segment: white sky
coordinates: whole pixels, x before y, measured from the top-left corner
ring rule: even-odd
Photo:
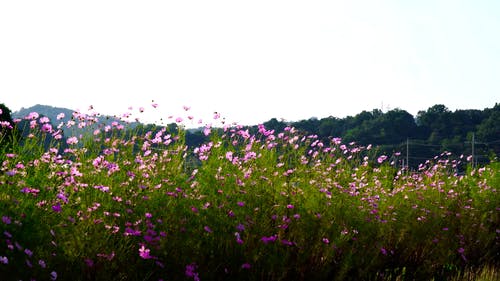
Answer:
[[[84,110],[91,104],[100,112],[109,114],[126,112],[128,106],[146,106],[152,120],[182,113],[182,105],[190,106],[196,118],[205,118],[215,111],[240,124],[256,124],[274,117],[294,121],[316,117],[355,115],[363,110],[400,108],[414,114],[440,102],[452,109],[485,109],[500,101],[500,1],[421,0],[417,1],[332,1],[276,1],[268,0],[237,1],[126,1],[87,0],[83,1],[0,1],[0,101],[15,111],[38,103]],[[152,114],[151,99],[160,105]]]

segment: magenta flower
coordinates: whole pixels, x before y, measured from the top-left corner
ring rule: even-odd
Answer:
[[[31,257],[33,254],[34,253],[30,250],[26,248],[24,251],[27,256]]]
[[[84,260],[85,264],[89,267],[93,267],[94,263],[92,259],[88,259],[88,258]]]
[[[0,256],[0,263],[4,264],[8,264],[9,261],[7,257],[3,256]]]
[[[150,259],[153,257],[150,254],[150,249],[145,248],[145,247],[143,244],[142,246],[139,250],[139,256],[144,259]]]
[[[41,124],[48,123],[50,122],[50,119],[48,117],[44,116],[40,118],[39,121]]]
[[[61,206],[61,205],[62,204],[58,203],[57,204],[52,206],[52,210],[57,213],[60,213],[62,209]]]
[[[7,121],[2,121],[1,123],[0,121],[0,126],[6,128],[12,129],[13,128],[11,124]]]
[[[247,263],[243,263],[245,264],[242,264],[241,268],[244,269],[250,269],[251,268],[251,264]]]
[[[71,137],[69,138],[68,138],[66,142],[67,142],[68,145],[70,145],[78,143],[78,139],[75,137]]]
[[[209,226],[204,226],[204,230],[209,233],[212,233],[213,232]]]
[[[210,135],[211,131],[211,128],[208,126],[204,128],[203,132],[205,136],[206,136]]]
[[[233,152],[229,151],[227,153],[226,151],[226,156],[225,156],[227,160],[232,161],[233,159]]]
[[[124,234],[126,236],[139,236],[141,235],[141,231],[132,229],[133,228],[127,227],[126,228]]]
[[[382,156],[378,157],[377,161],[379,164],[385,161],[388,157],[384,155],[380,155]]]
[[[30,114],[24,118],[28,120],[31,119],[33,120],[38,118],[39,116],[40,115],[36,112],[30,112],[32,113],[28,113]]]
[[[199,275],[196,271],[197,266],[196,265],[195,263],[191,263],[193,264],[186,265],[185,272],[186,277],[192,278],[196,281],[199,281]]]
[[[239,223],[236,227],[237,230],[241,232],[245,230],[245,226],[244,225],[240,223],[240,225]]]
[[[53,271],[52,271],[50,275],[52,281],[55,281],[57,278],[57,272]]]
[[[235,235],[234,233],[236,240],[236,242],[239,244],[243,244],[244,242],[241,238],[240,234],[239,232],[235,232]]]
[[[380,250],[383,255],[387,255],[387,250],[386,249],[382,247]]]
[[[270,237],[263,236],[261,239],[261,241],[265,244],[272,243],[270,242],[275,242],[277,239],[277,235],[272,235],[274,236],[268,236]]]
[[[2,221],[3,223],[9,225],[7,224],[11,224],[11,218],[7,216],[2,216]]]

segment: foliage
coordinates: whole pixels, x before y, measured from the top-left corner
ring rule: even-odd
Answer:
[[[128,132],[118,121],[107,128],[93,116],[79,114],[78,118],[92,133],[51,139],[48,151],[40,147],[40,140],[57,132],[41,117],[30,114],[30,133],[24,142],[1,154],[0,181],[0,276],[9,276],[14,280],[67,280],[221,280],[416,280],[443,279],[500,265],[498,186],[500,186],[499,163],[495,162],[480,168],[473,168],[465,158],[454,160],[452,153],[443,153],[423,163],[413,172],[395,167],[394,155],[382,154],[371,146],[344,142],[338,138],[323,139],[313,134],[305,134],[290,125],[277,132],[261,124],[252,130],[240,126],[217,129],[207,126],[202,132],[208,139],[197,147],[188,147],[182,124],[165,127],[139,126]],[[366,115],[365,124],[386,115],[380,112],[373,116]],[[456,168],[461,164],[469,166],[464,174],[456,174]],[[405,113],[394,112],[405,120]]]
[[[451,111],[444,105],[438,104],[420,112],[414,117],[405,110],[395,109],[384,112],[377,108],[372,111],[364,111],[354,116],[348,116],[344,118],[329,117],[320,119],[314,118],[292,122],[273,118],[262,124],[267,128],[279,132],[289,125],[306,134],[317,135],[322,141],[326,141],[331,137],[339,137],[348,142],[355,142],[361,145],[373,144],[377,146],[380,151],[389,154],[395,151],[405,151],[407,139],[411,143],[409,162],[410,166],[416,169],[421,162],[433,157],[443,151],[448,151],[457,156],[472,154],[472,137],[475,133],[475,161],[484,164],[500,155],[500,105],[496,103],[493,108],[487,108],[483,110],[461,110]],[[79,116],[79,112],[47,106],[37,105],[14,113],[15,117],[23,117],[34,111],[55,120],[59,110],[67,116],[59,121],[67,122],[71,120],[78,121],[74,118]],[[187,130],[186,137],[186,143],[191,147],[199,146],[209,139],[203,134],[203,128]],[[82,133],[89,133],[88,127],[79,128],[62,126],[63,135],[76,135]],[[115,118],[97,114],[103,127],[110,126],[112,122],[116,122]],[[134,122],[124,122],[122,117],[120,121],[131,133],[138,124]],[[250,133],[255,134],[258,130],[258,125],[248,127]],[[175,123],[167,125],[176,127]],[[122,115],[127,117],[130,112]],[[152,125],[141,125],[146,126],[160,127]]]
[[[13,128],[14,123],[11,116],[11,111],[8,107],[3,104],[0,104],[0,152],[3,150],[9,149],[11,146],[13,141],[16,136],[15,132]]]

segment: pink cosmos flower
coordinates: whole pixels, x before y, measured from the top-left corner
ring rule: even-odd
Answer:
[[[204,128],[203,132],[205,136],[208,136],[211,132],[211,128],[207,126],[207,127]]]
[[[384,155],[380,155],[382,156],[378,157],[377,161],[379,164],[385,161],[388,157]]]
[[[69,138],[68,138],[66,142],[70,145],[78,143],[78,141],[77,137],[71,137]]]
[[[226,156],[225,156],[227,160],[232,161],[233,157],[233,152],[229,151],[227,153],[226,151]]]
[[[39,121],[41,124],[48,123],[50,122],[50,119],[48,117],[44,116],[40,118]]]
[[[26,115],[25,119],[29,119],[33,120],[38,118],[39,116],[40,115],[36,112],[32,112],[27,116]]]
[[[44,125],[43,123],[42,129],[41,127],[42,132],[48,133],[52,133],[53,131],[52,125],[49,123],[45,123]]]
[[[11,129],[13,128],[11,124],[7,121],[2,121],[1,123],[0,121],[0,126],[3,127]]]
[[[145,247],[143,244],[142,246],[139,250],[139,256],[144,259],[150,259],[153,257],[150,254],[150,249],[145,248]]]

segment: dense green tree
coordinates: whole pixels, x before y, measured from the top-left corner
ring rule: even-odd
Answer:
[[[425,111],[419,111],[416,120],[417,124],[421,129],[422,137],[426,138],[431,142],[436,142],[438,139],[447,137],[452,134],[449,129],[449,125],[451,120],[452,113],[445,105],[439,104],[431,107]]]
[[[322,119],[321,119],[318,130],[318,135],[323,139],[325,139],[329,137],[339,137],[344,135],[347,129],[347,123],[345,119],[342,119],[330,116],[330,117]]]
[[[287,125],[286,123],[282,121],[279,121],[275,118],[273,118],[268,121],[263,123],[264,126],[269,130],[274,130],[278,132],[283,130]]]
[[[11,116],[11,111],[4,103],[0,104],[0,147],[4,148],[11,144],[12,138],[14,135],[14,125],[13,120]]]
[[[487,147],[492,151],[498,155],[500,151],[500,104],[497,104],[494,109],[489,112],[489,117],[485,119],[482,123],[477,126],[477,136],[479,141],[487,144]]]
[[[320,121],[316,118],[315,119],[314,117],[307,120],[302,120],[294,123],[293,126],[298,129],[308,132],[311,134],[319,134]]]
[[[453,112],[451,116],[450,125],[452,130],[451,134],[455,136],[459,135],[465,137],[470,132],[476,131],[478,125],[484,120],[486,115],[484,111],[478,110],[458,110]],[[462,142],[465,139],[461,139]]]
[[[384,114],[379,110],[375,110],[371,113],[365,111],[355,117],[352,124],[356,124],[346,132],[345,137],[347,141],[355,141],[362,144],[396,144],[405,140],[409,137],[413,137],[416,128],[416,124],[413,116],[404,110],[394,109]]]

